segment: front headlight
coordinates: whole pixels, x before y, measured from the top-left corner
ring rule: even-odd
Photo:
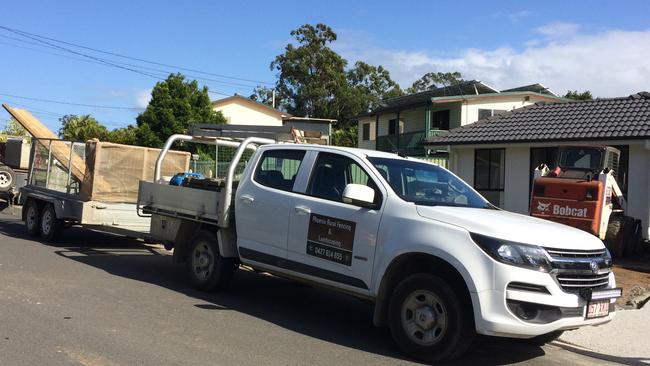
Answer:
[[[551,272],[551,264],[544,249],[538,246],[531,245],[512,242],[474,233],[470,233],[472,240],[477,244],[489,255],[496,260],[503,263],[518,266],[543,272]]]

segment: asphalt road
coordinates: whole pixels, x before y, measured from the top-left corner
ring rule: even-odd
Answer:
[[[22,223],[14,217],[0,213],[0,365],[239,365],[356,365],[360,364],[393,365],[412,363],[397,352],[387,329],[371,326],[372,306],[355,299],[271,276],[239,270],[230,289],[225,293],[207,294],[188,289],[182,281],[183,267],[173,264],[167,251],[129,239],[77,229],[67,231],[63,242],[56,246],[44,244],[26,237]],[[475,342],[470,352],[458,363],[491,365],[524,363],[536,365],[593,365],[610,363],[553,345],[534,347],[513,341],[482,338]]]

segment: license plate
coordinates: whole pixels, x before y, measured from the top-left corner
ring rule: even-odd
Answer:
[[[597,301],[588,303],[585,318],[588,319],[603,317],[607,316],[609,313],[610,303],[608,299],[604,301]]]

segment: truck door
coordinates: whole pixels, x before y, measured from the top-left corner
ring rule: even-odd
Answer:
[[[289,149],[271,149],[263,152],[251,174],[252,179],[246,179],[241,182],[237,190],[236,201],[236,222],[238,246],[242,257],[247,257],[247,250],[262,254],[270,255],[277,258],[286,258],[287,246],[287,240],[293,187],[296,180],[296,176],[305,155],[305,150]]]
[[[348,156],[337,153],[319,152],[311,172],[311,175],[303,193],[294,195],[289,232],[288,255],[289,263],[299,263],[296,270],[312,276],[315,281],[332,282],[349,286],[351,290],[366,293],[370,285],[378,232],[381,216],[381,204],[385,195],[362,161],[357,161],[353,155]],[[364,184],[374,188],[377,209],[369,209],[342,202],[342,192],[348,183]]]

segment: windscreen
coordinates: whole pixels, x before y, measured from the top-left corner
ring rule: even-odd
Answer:
[[[559,164],[561,168],[571,168],[595,170],[601,169],[603,151],[599,149],[589,148],[572,148],[563,150],[561,153]]]
[[[396,194],[406,201],[421,205],[434,206],[438,205],[483,208],[492,208],[488,201],[473,190],[463,181],[444,169],[434,165],[410,160],[383,158],[367,158],[375,167],[389,184]]]

